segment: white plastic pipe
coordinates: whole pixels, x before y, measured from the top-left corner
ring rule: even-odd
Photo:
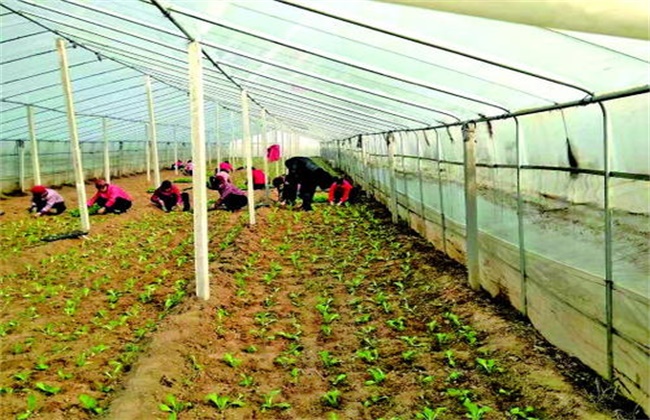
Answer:
[[[25,182],[25,145],[23,140],[18,140],[17,145],[19,149],[19,184],[21,192],[26,190]]]
[[[69,71],[65,41],[60,38],[56,40],[56,45],[58,53],[63,87],[67,112],[69,131],[71,143],[71,150],[77,195],[80,214],[81,227],[83,231],[89,232],[90,227],[88,210],[86,206],[87,201],[83,173],[83,168],[75,114],[71,81]]]
[[[256,225],[255,212],[254,190],[252,172],[252,146],[250,130],[250,124],[249,111],[248,98],[246,90],[242,90],[241,94],[242,110],[243,142],[246,159],[247,187],[249,218],[250,225]]]
[[[176,127],[173,127],[173,131],[174,151],[174,171],[176,176],[179,173],[177,164],[178,160],[178,142],[176,134]]]
[[[29,130],[31,149],[31,156],[32,160],[33,172],[34,185],[41,185],[41,178],[39,156],[37,140],[36,136],[34,118],[33,113],[33,109],[31,106],[27,106],[27,115]]]
[[[396,224],[398,221],[398,206],[395,169],[395,160],[394,156],[395,152],[395,138],[393,133],[388,133],[386,137],[389,168],[390,198],[392,222]],[[341,147],[339,142],[339,157],[340,155],[340,147]]]
[[[269,195],[269,178],[268,180],[269,172],[269,168],[267,156],[268,146],[269,148],[268,140],[268,136],[266,120],[266,111],[262,109],[261,113],[262,127],[262,141],[263,151],[262,155],[263,161],[263,171],[266,177],[265,182],[265,197],[268,201]]]
[[[466,262],[470,287],[475,290],[480,290],[479,252],[478,235],[477,196],[476,165],[476,156],[475,152],[476,146],[475,123],[468,123],[463,126],[464,158],[464,179],[466,218]]]
[[[192,146],[192,160],[194,164],[193,175],[194,232],[195,265],[196,293],[198,297],[208,301],[210,295],[208,261],[208,235],[207,212],[207,191],[205,186],[206,174],[205,145],[205,133],[203,77],[201,58],[201,48],[198,41],[193,41],[188,48],[191,128]]]
[[[150,124],[145,124],[145,157],[146,171],[147,181],[151,183],[151,149],[150,144],[151,140],[150,133]]]
[[[220,114],[219,107],[217,103],[215,103],[215,108],[216,118],[215,123],[216,141],[217,163],[218,166],[222,161],[221,156],[221,152],[220,125]]]

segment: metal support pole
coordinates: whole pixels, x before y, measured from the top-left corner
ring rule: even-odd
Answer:
[[[42,182],[41,177],[40,168],[38,147],[35,129],[35,125],[32,106],[27,106],[27,118],[28,122],[30,139],[33,173],[34,185],[41,185]]]
[[[147,182],[151,182],[151,155],[150,138],[151,140],[150,133],[150,124],[146,123],[145,126],[145,158]]]
[[[255,209],[254,190],[252,172],[252,147],[249,112],[248,98],[246,90],[242,90],[241,94],[242,108],[242,129],[244,151],[246,156],[247,191],[248,198],[249,220],[250,225],[256,225],[255,214]]]
[[[103,145],[103,166],[104,178],[106,182],[110,183],[110,177],[111,173],[110,168],[110,158],[108,136],[108,123],[107,118],[102,118],[102,123]]]
[[[82,160],[73,101],[72,88],[69,71],[65,40],[58,38],[56,43],[61,71],[62,85],[64,90],[71,144],[71,148],[78,202],[80,213],[81,226],[83,231],[89,232],[90,227],[88,210],[86,204],[87,201],[84,181]]]
[[[26,187],[25,182],[25,144],[24,140],[17,140],[17,144],[19,155],[19,185],[21,191],[25,191]]]
[[[150,123],[149,128],[151,151],[152,154],[151,159],[153,165],[154,181],[154,187],[158,188],[161,182],[159,156],[157,142],[157,132],[152,90],[150,76],[146,76],[146,87],[148,103],[148,107]]]
[[[264,153],[262,154],[263,164],[263,170],[265,177],[265,199],[268,200],[269,198],[269,169],[268,160],[266,155],[269,146],[268,141],[268,137],[266,117],[266,111],[262,109],[261,113],[262,129],[262,133],[263,147]]]
[[[602,102],[599,102],[603,117],[603,129],[604,133],[603,144],[603,165],[604,177],[603,181],[604,195],[604,213],[605,235],[605,289],[606,333],[607,356],[608,370],[608,379],[612,382],[615,378],[613,347],[613,248],[612,219],[610,173],[611,143],[612,132],[611,123],[606,109]]]
[[[389,199],[391,211],[392,218],[392,222],[396,224],[398,221],[398,205],[396,184],[395,173],[395,157],[394,159],[395,140],[394,133],[390,132],[386,136],[389,170]]]
[[[464,177],[466,217],[466,262],[470,287],[475,290],[480,290],[479,252],[478,235],[477,204],[476,163],[475,150],[476,143],[475,128],[475,123],[470,122],[463,125],[462,129],[463,133],[464,151]]]
[[[517,212],[518,224],[518,234],[519,252],[521,283],[521,297],[522,313],[527,316],[528,307],[527,300],[527,276],[526,253],[525,244],[524,211],[522,191],[521,169],[523,158],[523,149],[522,147],[523,135],[518,118],[514,118],[516,126],[516,162],[517,166],[516,171]]]
[[[205,145],[204,93],[203,88],[203,75],[201,62],[202,56],[200,42],[194,41],[189,44],[188,49],[191,128],[192,146],[192,160],[194,164],[193,175],[194,237],[196,292],[198,297],[208,301],[210,295],[208,261],[208,235],[207,212],[207,191],[205,187],[206,174]]]

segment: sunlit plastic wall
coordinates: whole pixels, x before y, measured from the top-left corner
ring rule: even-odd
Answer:
[[[515,307],[527,315],[535,326],[550,342],[581,360],[605,378],[613,379],[623,393],[650,411],[650,155],[648,94],[604,102],[602,106],[595,104],[477,124],[475,142],[480,286],[495,296],[505,295]],[[442,251],[465,264],[467,245],[464,176],[464,144],[461,126],[447,128],[369,136],[328,143],[322,153],[332,164],[350,174],[352,178]],[[388,139],[393,137],[394,160],[389,160]]]

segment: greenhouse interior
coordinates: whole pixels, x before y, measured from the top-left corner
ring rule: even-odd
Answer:
[[[530,1],[287,0],[1,0],[0,221],[0,349],[0,418],[85,419],[646,419],[650,412],[650,12],[647,1],[596,0]],[[157,201],[170,181],[179,202]],[[236,209],[228,207],[232,196],[246,197]],[[224,161],[233,165],[224,176],[219,170]],[[263,171],[259,190],[252,172]],[[308,162],[298,173],[291,162]],[[345,179],[352,190],[338,192]],[[105,197],[118,186],[122,195]]]

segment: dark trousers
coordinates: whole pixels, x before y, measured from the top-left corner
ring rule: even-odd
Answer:
[[[54,204],[48,213],[44,213],[50,215],[59,214],[63,213],[66,209],[65,203],[63,202],[59,202]],[[36,207],[36,211],[39,212],[46,206],[47,202],[44,200],[37,200],[35,201]],[[51,211],[56,209],[56,212]]]
[[[114,204],[110,207],[106,207],[107,200],[102,197],[98,197],[95,203],[99,206],[106,208],[106,212],[111,213],[122,213],[126,211],[132,207],[132,202],[123,198],[117,198]]]
[[[231,211],[238,210],[247,205],[248,201],[247,196],[243,195],[234,194],[230,194],[222,201],[222,205],[224,205],[226,209]]]
[[[170,211],[178,204],[175,196],[171,195],[172,196],[164,196],[160,197],[164,204],[164,205],[168,212]],[[183,204],[183,211],[189,211],[190,209],[189,194],[186,192],[181,193],[181,197]],[[160,203],[152,200],[152,203],[160,208]]]

